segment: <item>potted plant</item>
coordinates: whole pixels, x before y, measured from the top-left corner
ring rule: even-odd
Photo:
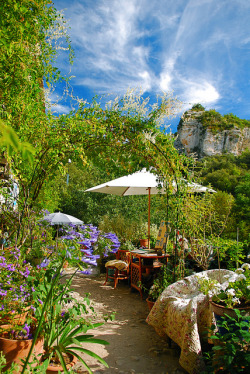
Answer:
[[[233,317],[236,315],[234,310],[238,309],[240,313],[245,315],[249,315],[250,311],[250,265],[247,263],[245,263],[239,268],[231,275],[223,276],[228,279],[228,280],[224,286],[215,280],[210,280],[204,279],[199,281],[200,285],[200,289],[202,292],[210,297],[210,302],[211,308],[217,320],[222,316],[227,315]]]
[[[6,368],[9,368],[13,362],[22,365],[22,361],[29,353],[31,346],[33,346],[28,362],[36,352],[37,355],[42,353],[43,339],[41,334],[37,334],[36,340],[34,342],[37,326],[37,320],[34,316],[34,309],[32,296],[34,290],[32,281],[38,273],[38,269],[32,266],[26,262],[24,255],[18,248],[14,247],[11,249],[0,248],[0,339],[0,350],[4,353],[6,361]]]
[[[28,319],[23,326],[19,325],[0,325],[0,351],[4,354],[6,362],[5,363],[5,370],[11,367],[12,363],[15,363],[22,366],[22,360],[27,357],[33,343],[34,333],[36,326],[36,321]],[[44,341],[42,336],[39,336],[36,340],[32,354],[29,359],[29,362],[33,362],[35,358],[38,362],[43,351],[43,343]],[[36,363],[33,364],[36,365]]]
[[[167,287],[172,283],[172,275],[170,271],[167,267],[166,265],[162,265],[156,277],[153,282],[153,284],[150,289],[146,300],[149,308],[149,310],[151,310],[155,302],[165,289]]]
[[[65,282],[63,279],[64,275],[61,275],[61,270],[65,259],[62,257],[60,265],[55,269],[51,262],[46,269],[41,269],[43,275],[35,280],[35,291],[38,301],[34,304],[35,308],[35,314],[39,322],[39,329],[42,333],[44,338],[42,358],[41,356],[41,362],[47,366],[47,374],[61,372],[65,372],[79,359],[91,374],[91,371],[85,361],[79,354],[80,351],[90,355],[100,361],[103,365],[107,366],[106,362],[100,357],[93,352],[82,347],[82,343],[87,343],[108,344],[106,341],[94,338],[93,335],[85,334],[89,330],[99,326],[102,324],[93,324],[86,319],[86,305],[76,301],[71,294],[71,284],[74,274]],[[88,305],[89,300],[85,301]]]
[[[233,279],[228,278],[228,286],[224,289],[217,289],[217,291],[212,297],[210,301],[212,309],[216,316],[221,316],[226,314],[231,316],[235,316],[233,309],[238,309],[242,314],[249,315],[250,311],[250,264],[246,263],[236,270],[237,277]]]

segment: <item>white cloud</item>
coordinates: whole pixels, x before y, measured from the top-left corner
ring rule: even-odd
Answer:
[[[160,76],[159,85],[161,90],[166,92],[171,90],[171,86],[172,78],[170,74],[168,73],[162,73]]]
[[[152,88],[151,79],[150,73],[147,71],[143,71],[138,74],[139,78],[141,78],[141,88],[143,92],[148,91]]]
[[[72,74],[77,77],[71,81],[78,90],[86,88],[98,94],[111,92],[121,94],[127,91],[128,87],[142,87],[142,91],[148,91],[153,94],[163,91],[171,91],[186,103],[199,103],[218,105],[223,98],[229,99],[233,97],[234,102],[240,102],[245,95],[247,101],[250,93],[246,95],[238,85],[238,80],[246,82],[250,80],[249,69],[242,66],[249,61],[250,26],[249,19],[250,4],[249,0],[160,0],[156,1],[148,0],[100,0],[96,1],[82,0],[54,0],[56,6],[63,8],[68,7],[65,11],[65,17],[69,19],[71,27],[70,34],[76,54],[75,62],[72,69]],[[65,62],[62,57],[60,63],[63,70]]]
[[[183,96],[185,101],[188,103],[195,104],[193,103],[209,104],[217,102],[219,100],[220,96],[219,92],[217,90],[211,83],[205,81],[200,83],[194,82],[187,82],[185,90]]]
[[[69,106],[60,104],[52,104],[50,110],[53,112],[55,112],[59,114],[64,114],[69,113],[71,109],[70,108]]]

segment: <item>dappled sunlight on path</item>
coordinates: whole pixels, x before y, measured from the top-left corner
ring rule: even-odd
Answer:
[[[154,330],[145,321],[148,314],[148,309],[146,301],[141,299],[138,292],[131,292],[127,282],[120,283],[114,291],[112,282],[103,287],[105,277],[102,275],[97,277],[81,276],[75,278],[73,284],[75,290],[80,296],[84,297],[86,293],[89,293],[95,309],[95,313],[92,317],[98,322],[103,321],[102,315],[106,316],[115,313],[115,319],[107,321],[100,327],[91,331],[96,337],[108,341],[109,345],[86,344],[85,348],[90,349],[105,359],[110,368],[105,368],[102,364],[91,358],[84,356],[88,365],[95,374],[99,374],[104,373],[111,374],[115,373],[120,374],[165,374],[169,373],[180,374],[186,373],[180,366],[178,362],[180,349],[174,344],[169,348],[167,342],[159,337]],[[87,373],[82,364],[77,363],[75,371],[80,374]]]

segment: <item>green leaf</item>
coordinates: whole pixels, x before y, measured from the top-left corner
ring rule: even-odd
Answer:
[[[96,359],[104,365],[104,366],[109,367],[105,360],[100,357],[100,356],[93,352],[87,349],[80,347],[68,347],[67,350],[69,349],[72,350],[73,353],[75,350],[85,353],[90,356]]]

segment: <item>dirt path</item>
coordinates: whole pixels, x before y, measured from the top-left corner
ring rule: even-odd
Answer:
[[[81,297],[90,292],[94,307],[97,314],[96,318],[100,320],[102,314],[106,315],[115,312],[115,320],[109,320],[102,326],[97,329],[92,331],[96,336],[109,342],[108,346],[89,344],[87,348],[92,350],[103,358],[108,364],[110,368],[106,368],[101,364],[96,361],[85,356],[86,361],[95,374],[107,373],[112,374],[183,374],[187,372],[182,369],[178,362],[180,351],[177,345],[173,344],[170,349],[168,343],[157,335],[154,329],[145,322],[148,313],[148,309],[146,301],[141,299],[137,291],[131,291],[127,283],[120,283],[115,291],[112,282],[103,287],[104,279],[104,274],[96,277],[91,277],[83,276],[75,277],[73,284],[75,290]],[[78,361],[74,371],[82,374],[87,372],[82,365]]]

